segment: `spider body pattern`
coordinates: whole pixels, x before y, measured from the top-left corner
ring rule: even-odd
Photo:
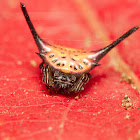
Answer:
[[[88,82],[91,76],[89,73],[92,69],[99,65],[98,63],[100,59],[104,57],[108,52],[123,40],[133,33],[139,28],[138,26],[134,27],[124,34],[119,38],[115,41],[106,47],[102,49],[93,51],[89,51],[81,49],[77,49],[69,48],[63,46],[50,44],[39,37],[31,21],[27,11],[24,4],[21,3],[21,8],[26,20],[31,32],[39,50],[39,53],[37,53],[40,57],[42,60],[42,64],[41,62],[40,67],[42,75],[42,80],[48,89],[53,89],[56,91],[61,91],[65,93],[70,93],[72,92],[77,93],[83,90],[84,89],[84,85]]]

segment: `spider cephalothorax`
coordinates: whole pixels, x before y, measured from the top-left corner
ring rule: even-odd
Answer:
[[[84,89],[84,83],[85,85],[88,81],[90,77],[90,74],[89,73],[79,74],[64,73],[64,72],[57,70],[49,66],[50,65],[43,66],[43,62],[42,64],[41,62],[40,67],[42,71],[42,75],[43,77],[42,79],[43,83],[48,87],[46,88],[51,88],[56,90],[54,91],[61,91],[63,93],[78,92]]]
[[[90,78],[90,74],[89,73],[93,68],[97,66],[100,59],[102,58],[114,47],[127,37],[136,31],[139,27],[134,27],[119,38],[111,44],[104,48],[99,50],[93,51],[89,51],[69,48],[58,45],[53,45],[48,43],[41,39],[35,30],[33,25],[30,19],[24,4],[21,3],[21,6],[22,10],[27,22],[35,41],[38,47],[39,51],[38,55],[40,56],[43,61],[40,65],[40,66],[42,73],[43,78],[43,82],[47,87],[48,88],[53,89],[56,91],[60,91],[60,90],[66,93],[76,92],[74,93],[76,93],[84,89],[84,85],[88,82]]]

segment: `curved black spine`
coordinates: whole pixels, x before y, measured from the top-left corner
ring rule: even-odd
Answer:
[[[20,3],[21,8],[27,23],[29,27],[35,41],[38,47],[39,51],[42,51],[43,48],[41,43],[44,43],[42,44],[46,43],[47,45],[51,45],[50,44],[41,39],[37,33],[31,21],[28,13],[24,4],[22,3]]]
[[[126,38],[129,36],[137,30],[138,30],[139,27],[137,26],[135,27],[134,27],[124,34],[119,38],[115,41],[106,47],[102,49],[97,51],[97,55],[98,54],[95,61],[97,62],[102,58],[113,48]]]

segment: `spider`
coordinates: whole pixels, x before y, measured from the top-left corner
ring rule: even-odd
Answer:
[[[72,93],[70,92],[78,93],[83,90],[84,90],[84,86],[89,80],[91,76],[89,73],[92,69],[99,65],[98,63],[100,59],[101,59],[113,48],[123,40],[133,33],[139,28],[138,26],[134,27],[120,37],[115,41],[106,47],[102,49],[93,51],[89,51],[81,49],[77,49],[69,48],[58,45],[54,45],[47,42],[40,38],[35,29],[31,21],[25,6],[22,2],[21,4],[21,8],[34,39],[39,50],[39,53],[37,53],[43,61],[40,65],[40,67],[42,75],[42,80],[43,82],[49,90],[52,89],[56,91],[61,91],[64,93]]]

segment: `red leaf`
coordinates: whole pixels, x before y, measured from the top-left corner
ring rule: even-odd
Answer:
[[[24,139],[28,140],[35,139],[33,140],[60,139],[68,140],[72,139],[75,140],[79,139],[83,140],[88,139],[94,140],[98,139],[111,140],[140,139],[140,127],[139,110],[140,106],[138,92],[140,89],[140,54],[139,46],[140,42],[140,31],[136,32],[124,41],[113,50],[100,62],[102,65],[91,71],[92,77],[86,88],[81,94],[81,98],[77,100],[72,97],[67,97],[60,95],[51,96],[41,81],[40,72],[38,66],[41,61],[39,57],[34,53],[38,51],[27,25],[20,8],[20,2],[15,0],[6,0],[0,2],[1,7],[0,10],[1,15],[0,22],[1,40],[0,44],[1,48],[0,55],[0,108],[1,113],[0,120],[0,139],[5,140],[20,140]],[[75,48],[84,48],[94,50],[104,47],[119,37],[128,30],[134,26],[139,26],[140,20],[140,11],[138,1],[117,0],[115,1],[81,0],[72,0],[68,1],[62,0],[49,0],[45,1],[31,0],[29,1],[25,0],[24,3],[25,4],[36,29],[41,37],[50,42]],[[134,106],[126,110],[122,105],[122,100],[126,94],[129,96]],[[122,73],[126,73],[132,79],[124,79],[127,81],[120,82]]]

